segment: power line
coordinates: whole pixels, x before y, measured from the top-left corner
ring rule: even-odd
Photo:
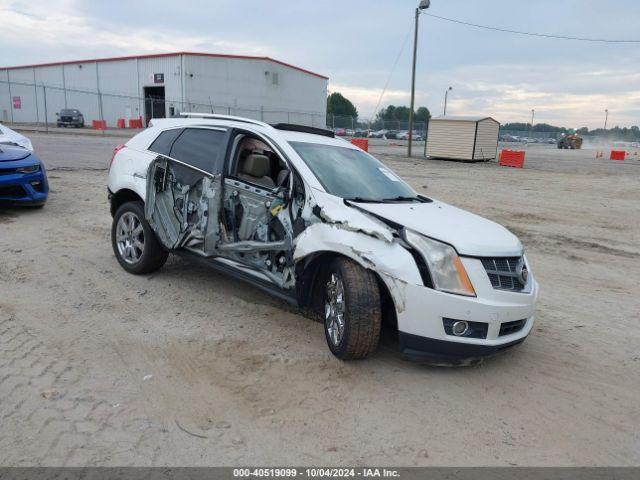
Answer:
[[[578,37],[548,34],[541,33],[520,31],[472,23],[431,14],[427,13],[423,13],[427,16],[457,24],[483,29],[528,36],[567,40],[604,43],[626,43],[635,44],[640,43],[640,40],[607,39],[596,38]]]
[[[406,45],[411,33],[411,27],[407,33],[405,37],[400,50],[394,62],[386,82],[378,100],[376,107],[373,114],[373,119],[377,113],[385,93],[392,78],[398,63],[405,49]]]

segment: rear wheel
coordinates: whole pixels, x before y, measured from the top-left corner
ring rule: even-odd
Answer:
[[[145,219],[143,203],[138,200],[121,205],[114,216],[112,227],[112,246],[116,257],[123,268],[131,274],[146,274],[157,270],[163,266],[167,259],[168,255],[156,238],[155,234]]]
[[[380,335],[381,323],[381,301],[379,288],[375,275],[351,260],[344,258],[335,258],[329,267],[324,282],[324,305],[325,313],[324,317],[325,335],[330,350],[336,357],[345,360],[366,358],[377,349]]]

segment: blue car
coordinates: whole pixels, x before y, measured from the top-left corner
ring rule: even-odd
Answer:
[[[0,205],[10,205],[43,206],[47,199],[49,188],[44,165],[40,159],[30,151],[22,147],[0,144]]]

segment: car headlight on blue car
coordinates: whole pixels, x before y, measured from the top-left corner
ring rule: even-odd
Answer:
[[[429,269],[434,288],[444,292],[468,296],[476,296],[476,293],[464,267],[455,249],[448,244],[431,239],[408,229],[404,229],[403,234],[405,241],[411,246],[423,257]]]
[[[39,171],[40,171],[40,166],[41,165],[37,164],[35,165],[31,165],[29,166],[16,168],[16,172],[26,174],[35,173]]]

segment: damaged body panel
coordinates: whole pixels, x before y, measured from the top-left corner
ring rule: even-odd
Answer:
[[[281,288],[290,290],[295,286],[291,261],[292,230],[289,218],[289,205],[285,204],[281,194],[249,185],[239,180],[226,179],[223,202],[223,213],[220,223],[221,240],[218,247],[218,252],[242,264],[250,266],[260,271]]]
[[[163,157],[159,157],[150,164],[147,174],[147,201],[145,205],[145,213],[147,220],[166,249],[171,250],[188,247],[205,255],[214,255],[219,237],[219,230],[216,222],[208,220],[218,218],[219,198],[221,187],[221,175],[210,175],[174,160]]]
[[[538,290],[520,241],[506,229],[486,219],[420,195],[377,159],[326,131],[297,125],[268,125],[248,119],[201,115],[154,121],[154,126],[133,138],[115,154],[108,180],[115,226],[112,235],[114,251],[122,267],[134,274],[160,269],[168,252],[188,256],[307,309],[324,322],[326,341],[333,354],[342,359],[362,358],[375,352],[383,320],[397,328],[401,351],[410,358],[449,359],[464,365],[469,358],[490,355],[524,340],[532,329]],[[121,258],[117,242],[135,242],[140,258]],[[138,236],[145,221],[148,225],[151,239]],[[143,218],[136,217],[143,204]]]

